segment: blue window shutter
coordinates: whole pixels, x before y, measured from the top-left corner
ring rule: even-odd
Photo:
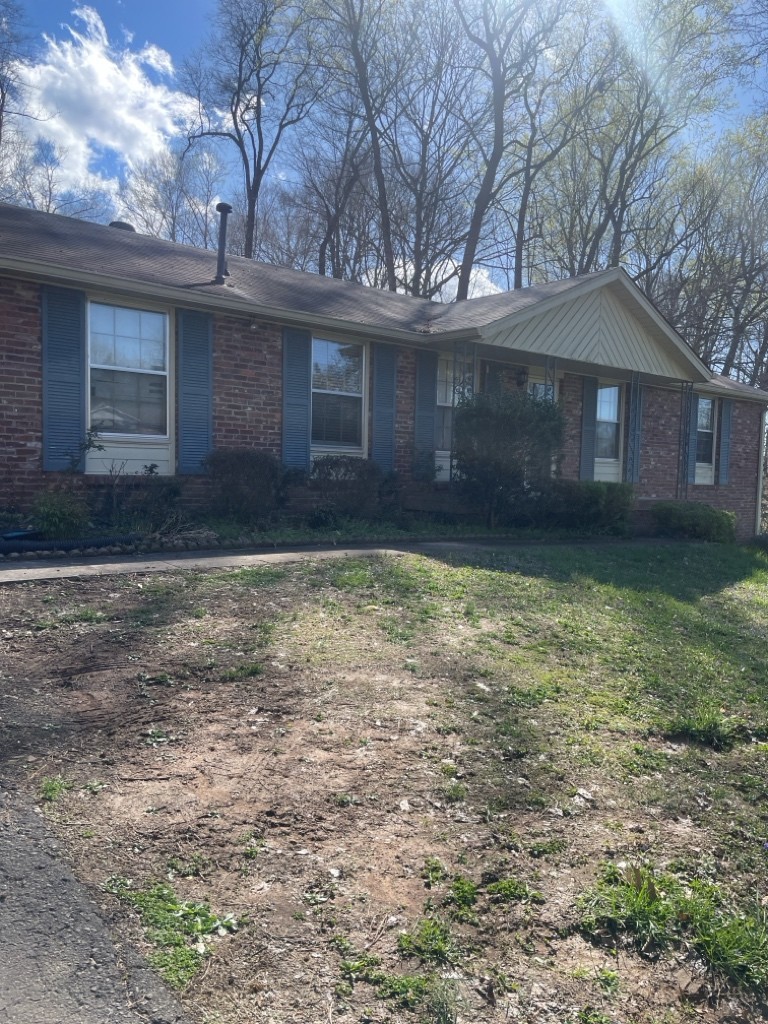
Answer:
[[[643,388],[638,380],[633,380],[629,390],[629,431],[626,472],[626,481],[634,484],[639,483],[642,440]]]
[[[720,446],[718,480],[719,484],[729,484],[729,466],[731,439],[733,400],[724,399],[721,404]]]
[[[396,377],[397,371],[397,351],[395,347],[376,343],[373,347],[372,441],[371,452],[373,461],[385,471],[393,471],[395,462]]]
[[[311,420],[311,352],[312,344],[310,332],[286,328],[283,337],[283,408],[282,453],[284,466],[308,470],[310,466]]]
[[[85,296],[82,292],[61,288],[44,288],[42,297],[43,470],[59,471],[71,468],[72,462],[85,438],[86,359]]]
[[[693,394],[691,398],[691,408],[689,428],[688,451],[687,483],[695,483],[697,445],[698,423],[698,407],[699,399],[697,395]]]
[[[213,442],[212,435],[212,317],[208,314],[190,310],[179,310],[177,314],[178,335],[178,471],[182,474],[200,474],[204,472],[203,461],[211,450]]]
[[[596,440],[596,427],[598,382],[597,378],[585,377],[583,381],[581,456],[580,461],[580,480],[594,480],[594,471]]]
[[[416,377],[414,443],[415,466],[418,472],[434,471],[434,461],[432,457],[435,450],[436,410],[437,398],[437,368],[438,358],[437,353],[430,351],[419,351],[416,355]]]

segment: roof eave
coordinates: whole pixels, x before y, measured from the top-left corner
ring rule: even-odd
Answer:
[[[227,285],[217,286],[212,282],[209,287],[218,291],[199,291],[189,288],[95,273],[62,265],[8,258],[0,259],[0,270],[47,284],[89,288],[135,299],[152,300],[213,312],[248,317],[288,326],[361,336],[365,338],[429,347],[439,344],[476,340],[480,333],[474,329],[428,332],[387,327],[259,303],[240,294],[227,291]]]

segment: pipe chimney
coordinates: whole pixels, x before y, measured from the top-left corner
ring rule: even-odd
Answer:
[[[215,208],[220,215],[220,219],[218,245],[217,269],[214,283],[219,285],[224,284],[225,278],[229,276],[226,260],[227,220],[228,215],[232,212],[232,208],[229,204],[221,202]]]

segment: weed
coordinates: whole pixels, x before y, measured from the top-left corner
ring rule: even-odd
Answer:
[[[210,859],[204,855],[199,853],[193,853],[188,857],[174,856],[168,859],[167,864],[167,868],[171,876],[176,875],[183,877],[197,877],[201,876],[210,864]]]
[[[460,803],[465,801],[468,793],[466,786],[460,782],[456,782],[443,788],[442,793],[444,799],[447,803],[452,804]]]
[[[508,878],[487,885],[486,892],[494,902],[505,903],[516,902],[545,903],[542,893],[532,889],[525,883],[513,878]]]
[[[535,858],[540,858],[555,854],[562,852],[566,849],[567,845],[565,840],[558,838],[549,839],[535,842],[528,847],[528,853]]]
[[[698,704],[691,712],[672,717],[662,734],[670,739],[691,741],[718,751],[725,751],[732,748],[738,735],[738,726],[732,717],[726,716],[722,709],[707,701]]]
[[[180,900],[169,885],[156,884],[144,889],[135,889],[128,879],[112,876],[105,884],[105,890],[137,910],[149,941],[158,949],[150,956],[150,962],[173,988],[184,988],[199,969],[205,956],[210,952],[204,940],[238,930],[238,921],[231,914],[221,917],[213,912],[207,903]]]
[[[108,785],[104,782],[95,780],[90,780],[85,784],[83,788],[92,795],[97,795]]]
[[[263,666],[255,662],[249,662],[227,669],[222,673],[220,678],[224,681],[235,681],[253,678],[263,674]]]
[[[614,995],[618,992],[619,986],[619,976],[617,971],[607,968],[602,968],[597,972],[596,979],[599,986],[606,995]]]
[[[73,788],[73,784],[65,780],[60,776],[43,779],[40,786],[40,799],[45,802],[50,803],[54,802],[65,792]]]
[[[474,923],[478,920],[473,910],[477,900],[478,888],[473,882],[459,875],[454,879],[449,892],[444,901],[445,905],[451,906],[451,916],[460,921],[467,923]]]
[[[418,958],[422,963],[447,964],[457,963],[459,952],[447,924],[435,918],[424,918],[413,932],[402,932],[398,938],[398,949],[402,956]]]
[[[623,869],[608,864],[597,886],[581,898],[582,928],[587,934],[595,936],[628,934],[644,953],[686,943],[696,948],[717,971],[739,984],[759,989],[768,982],[768,917],[764,908],[758,907],[752,912],[729,908],[721,889],[712,883],[693,880],[685,884],[672,875],[656,875],[650,868],[630,866]]]
[[[420,875],[424,879],[426,888],[430,888],[443,882],[448,876],[447,870],[442,862],[437,857],[432,856],[425,858],[424,867]]]

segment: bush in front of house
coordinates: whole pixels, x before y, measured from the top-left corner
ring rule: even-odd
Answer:
[[[269,515],[284,503],[285,474],[279,460],[272,453],[250,449],[217,449],[208,454],[203,463],[212,484],[212,505],[215,512],[243,523],[252,523]]]
[[[583,531],[618,534],[628,534],[633,498],[632,484],[556,479],[543,482],[539,493],[532,497],[530,518],[534,525]]]
[[[316,512],[327,516],[333,513],[343,516],[374,519],[389,516],[396,512],[399,504],[396,476],[386,473],[372,460],[351,456],[329,454],[316,458],[313,463],[309,478],[310,487],[318,499]]]
[[[720,543],[734,543],[736,518],[734,513],[717,509],[707,504],[695,502],[679,502],[670,501],[656,503],[651,509],[657,535],[676,538],[702,540]]]
[[[41,492],[35,499],[32,507],[31,524],[44,540],[79,539],[86,535],[90,528],[91,522],[90,510],[83,494],[71,487],[59,487]]]
[[[556,402],[519,392],[478,394],[461,402],[456,408],[453,441],[453,450],[458,488],[484,515],[488,526],[493,527],[501,522],[512,522],[530,515],[530,496],[540,492],[551,477],[553,465],[560,453],[564,434],[564,416]]]

